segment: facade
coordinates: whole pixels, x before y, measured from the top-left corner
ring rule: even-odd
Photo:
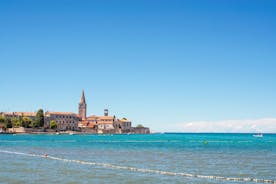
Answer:
[[[61,131],[65,131],[70,130],[74,131],[78,130],[78,125],[80,118],[77,114],[69,112],[46,112],[44,118],[45,116],[45,123],[47,128],[51,127],[50,126],[50,122],[53,120],[57,122],[57,130]]]
[[[115,116],[98,116],[97,123],[97,129],[100,130],[114,130],[114,126]]]
[[[125,119],[117,119],[114,123],[114,127],[116,131],[116,132],[123,133],[128,133],[132,131],[132,127],[131,123],[132,124],[129,120]]]
[[[82,127],[88,127],[93,128],[99,130],[110,130],[114,129],[115,116],[99,116],[93,115],[88,117],[87,118],[87,119],[80,122],[79,126]]]

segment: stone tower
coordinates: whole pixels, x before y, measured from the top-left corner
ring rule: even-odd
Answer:
[[[84,91],[83,89],[82,94],[79,105],[79,115],[82,119],[82,120],[86,119],[86,113],[87,107],[85,99]]]
[[[104,116],[108,116],[108,109],[104,109]]]

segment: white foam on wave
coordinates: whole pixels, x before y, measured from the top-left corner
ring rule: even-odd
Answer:
[[[164,171],[151,169],[144,169],[132,167],[124,166],[120,166],[111,164],[103,163],[91,162],[79,160],[75,160],[62,158],[46,155],[37,154],[29,153],[17,152],[4,150],[0,150],[0,153],[10,154],[27,156],[32,157],[37,157],[45,159],[49,159],[61,161],[66,162],[76,163],[86,165],[98,166],[107,168],[123,170],[128,170],[133,172],[150,173],[165,175],[174,176],[179,176],[195,178],[210,179],[214,180],[229,181],[251,182],[262,183],[269,183],[276,184],[276,180],[265,179],[249,178],[243,178],[225,177],[221,176],[203,175],[194,174],[186,173],[180,173],[168,171]]]

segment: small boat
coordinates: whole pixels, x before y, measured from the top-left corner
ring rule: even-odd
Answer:
[[[257,133],[259,134],[254,134],[253,137],[259,138],[263,137],[263,134],[261,133]]]
[[[71,132],[70,131],[69,135],[75,135],[75,133]]]

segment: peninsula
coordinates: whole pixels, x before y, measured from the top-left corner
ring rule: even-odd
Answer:
[[[150,134],[150,129],[141,125],[137,125],[136,127],[132,127],[132,122],[125,118],[118,119],[115,115],[111,116],[109,114],[108,109],[104,109],[104,114],[100,116],[95,115],[87,116],[87,106],[84,91],[82,93],[78,107],[78,114],[71,112],[50,112],[48,111],[44,112],[41,108],[36,112],[0,112],[0,133],[63,133],[80,133],[103,134]]]

